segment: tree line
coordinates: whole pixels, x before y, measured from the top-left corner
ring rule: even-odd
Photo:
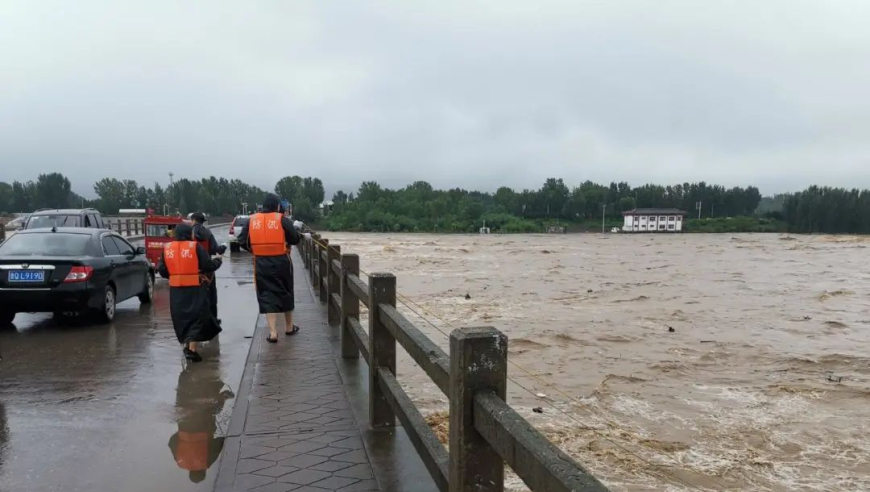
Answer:
[[[72,191],[69,179],[61,173],[39,174],[35,181],[6,183],[0,181],[0,212],[28,212],[43,208],[74,208],[93,207],[108,215],[117,214],[120,209],[152,209],[157,213],[173,214],[200,211],[213,215],[235,215],[246,209],[253,212],[262,201],[267,191],[237,179],[210,177],[197,180],[182,178],[165,187],[158,183],[149,187],[132,180],[107,177],[94,183],[93,188],[97,199],[85,199]],[[274,190],[281,197],[289,200],[291,204],[298,201],[302,207],[294,211],[298,217],[308,221],[316,220],[318,206],[324,199],[323,183],[318,178],[302,178],[297,175],[280,179]]]
[[[870,190],[865,190],[812,186],[803,191],[785,196],[781,213],[782,218],[793,232],[806,233],[837,233],[870,234]]]
[[[801,192],[762,197],[756,187],[726,187],[699,182],[665,186],[650,184],[634,187],[624,182],[603,185],[588,181],[570,188],[561,178],[548,178],[539,189],[517,191],[504,186],[492,193],[460,189],[436,190],[427,182],[419,181],[400,189],[388,189],[373,181],[363,182],[356,192],[337,191],[333,196],[333,208],[326,217],[318,217],[325,194],[324,184],[319,178],[287,176],[277,181],[273,191],[292,204],[295,216],[306,222],[322,221],[322,225],[333,230],[418,232],[474,232],[484,223],[496,232],[535,232],[552,222],[600,224],[603,213],[609,225],[620,225],[622,212],[635,208],[676,208],[686,211],[690,218],[698,218],[697,202],[701,204],[701,222],[691,221],[698,230],[709,231],[730,229],[768,231],[787,229],[798,233],[853,233],[870,234],[870,190],[865,190],[812,186]],[[265,190],[237,179],[210,177],[198,180],[180,179],[165,187],[158,183],[148,187],[133,180],[105,177],[93,185],[96,199],[87,199],[73,192],[68,177],[56,172],[38,175],[36,181],[0,183],[0,212],[27,212],[42,208],[70,208],[93,207],[110,216],[125,208],[150,208],[159,213],[202,211],[212,215],[234,215],[246,209],[253,212],[266,194]],[[762,218],[767,222],[748,220]]]
[[[551,221],[581,222],[601,220],[603,215],[612,222],[620,220],[622,212],[636,208],[679,208],[697,218],[697,203],[701,203],[700,217],[751,216],[761,201],[760,191],[754,186],[727,188],[702,182],[663,186],[649,184],[634,188],[624,182],[602,185],[588,181],[570,189],[562,179],[550,178],[545,181],[540,189],[516,191],[503,186],[493,193],[460,189],[436,190],[428,183],[421,181],[397,190],[386,189],[371,181],[362,183],[356,196],[338,190],[333,197],[333,210],[324,223],[329,228],[339,230],[378,231],[422,231],[473,232],[485,223],[490,229],[506,232],[527,232],[540,231],[544,222]]]

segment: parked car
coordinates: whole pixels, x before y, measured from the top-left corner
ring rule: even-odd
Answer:
[[[7,232],[17,231],[23,228],[26,222],[30,215],[22,215],[24,216],[17,217],[6,223],[4,227]]]
[[[61,315],[95,314],[101,321],[111,322],[115,316],[116,304],[133,297],[138,297],[141,303],[150,303],[153,297],[154,271],[146,256],[144,247],[134,247],[121,237],[108,230],[85,228],[54,228],[50,229],[25,229],[5,241],[0,247],[0,325],[11,324],[17,312],[49,312]]]
[[[25,225],[24,229],[30,229],[70,227],[79,227],[104,229],[105,227],[101,213],[95,209],[91,208],[84,209],[41,209],[34,212],[30,215]]]
[[[244,226],[248,224],[250,217],[249,215],[237,215],[233,220],[229,228],[228,234],[229,236],[229,246],[231,252],[239,252],[241,248],[239,243],[238,238]]]

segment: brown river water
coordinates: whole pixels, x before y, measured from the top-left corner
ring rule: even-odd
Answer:
[[[404,306],[399,306],[431,339],[447,350],[447,333],[455,326],[493,326],[508,334],[510,342],[509,400],[518,411],[614,491],[744,490],[749,491],[870,491],[870,238],[839,236],[722,235],[444,235],[340,233],[326,235],[346,253],[359,253],[363,271],[395,273],[399,292],[431,312],[420,318]],[[435,423],[444,419],[445,398],[405,353],[398,361],[399,377],[408,392]],[[525,490],[517,478],[509,475],[509,490]]]

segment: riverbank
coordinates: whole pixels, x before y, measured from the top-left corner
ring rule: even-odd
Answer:
[[[769,218],[740,216],[736,217],[707,218],[703,219],[686,219],[684,233],[788,233],[788,227],[785,222]],[[486,225],[493,234],[512,234],[545,233],[551,226],[564,227],[567,233],[600,233],[602,229],[602,220],[562,221],[539,221],[520,218],[504,214],[499,214],[486,219]],[[482,225],[482,221],[476,226],[440,228],[423,228],[416,226],[409,229],[401,221],[391,226],[382,225],[375,227],[369,227],[359,224],[355,227],[348,227],[342,223],[330,221],[328,216],[317,223],[309,224],[312,229],[334,232],[420,233],[443,234],[458,234],[477,233]],[[608,233],[615,229],[621,230],[624,223],[621,218],[609,218],[604,221],[603,230]]]

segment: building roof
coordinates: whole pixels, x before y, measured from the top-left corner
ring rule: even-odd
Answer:
[[[640,208],[623,212],[623,215],[686,215],[687,212],[674,208]]]

